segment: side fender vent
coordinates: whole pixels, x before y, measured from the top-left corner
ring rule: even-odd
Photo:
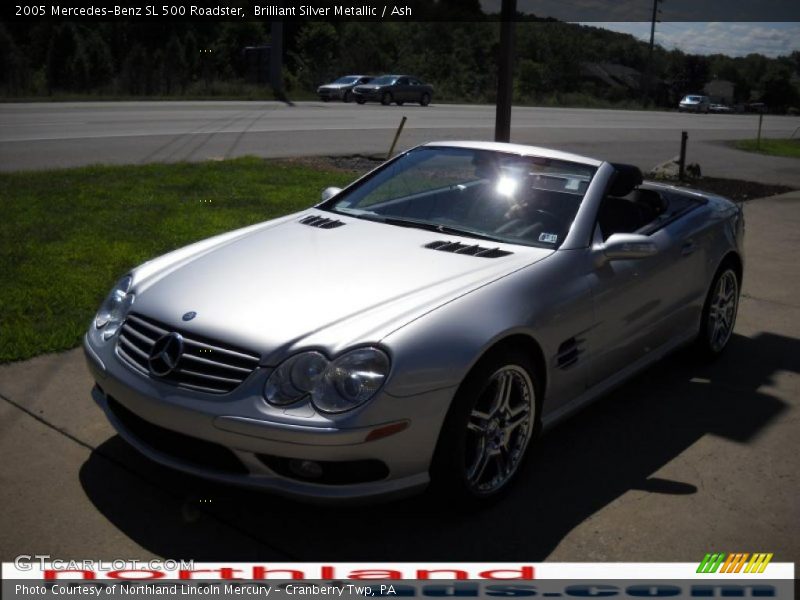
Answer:
[[[302,224],[324,229],[333,229],[345,225],[345,223],[339,220],[312,215],[298,221]]]
[[[458,254],[464,254],[472,256],[487,258],[497,258],[513,254],[512,252],[506,251],[499,248],[489,248],[478,245],[469,245],[456,242],[450,242],[441,240],[429,243],[424,246],[425,248]]]
[[[564,370],[569,368],[578,363],[580,356],[583,352],[583,348],[581,346],[583,340],[574,337],[565,341],[560,345],[555,358],[556,366],[560,369]]]

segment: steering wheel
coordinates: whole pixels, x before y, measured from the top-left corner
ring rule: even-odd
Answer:
[[[560,218],[551,212],[541,209],[534,209],[535,218],[531,220],[541,222],[545,231],[559,233],[561,230],[562,223]]]

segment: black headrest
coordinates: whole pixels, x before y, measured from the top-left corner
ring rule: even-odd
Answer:
[[[618,197],[622,197],[627,195],[643,182],[643,175],[639,168],[633,165],[621,164],[612,164],[616,172],[612,180],[609,191],[609,195]]]

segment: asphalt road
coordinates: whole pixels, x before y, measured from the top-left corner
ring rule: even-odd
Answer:
[[[390,106],[311,102],[300,102],[293,106],[275,102],[109,102],[101,103],[56,103],[0,104],[0,170],[40,169],[102,163],[129,164],[217,159],[250,154],[269,157],[386,153],[403,114],[409,118],[399,143],[399,149],[434,140],[471,139],[492,140],[494,131],[494,107],[474,105]],[[613,161],[633,163],[646,170],[679,153],[681,130],[689,132],[688,160],[699,163],[706,175],[800,186],[800,170],[795,159],[765,157],[734,150],[724,144],[729,140],[756,137],[757,115],[701,115],[659,112],[517,107],[512,112],[512,142],[547,146]],[[789,137],[800,125],[799,117],[765,116],[764,136]]]
[[[724,357],[713,365],[697,365],[681,353],[666,359],[553,431],[541,441],[514,490],[498,505],[471,516],[433,509],[419,499],[366,508],[320,508],[282,500],[268,495],[211,484],[161,468],[139,455],[116,436],[90,398],[91,381],[79,349],[0,367],[0,560],[8,561],[18,554],[47,554],[60,559],[146,559],[156,557],[259,561],[541,561],[699,561],[707,551],[774,552],[776,561],[800,561],[800,420],[800,265],[796,258],[800,227],[800,192],[747,203],[746,268],[742,300],[734,337]]]

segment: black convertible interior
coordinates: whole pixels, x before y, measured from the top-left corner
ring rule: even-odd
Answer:
[[[702,199],[642,186],[643,178],[641,171],[633,165],[613,164],[616,174],[599,209],[597,220],[603,240],[607,240],[610,235],[617,233],[635,233],[649,234],[688,210],[703,203]]]

